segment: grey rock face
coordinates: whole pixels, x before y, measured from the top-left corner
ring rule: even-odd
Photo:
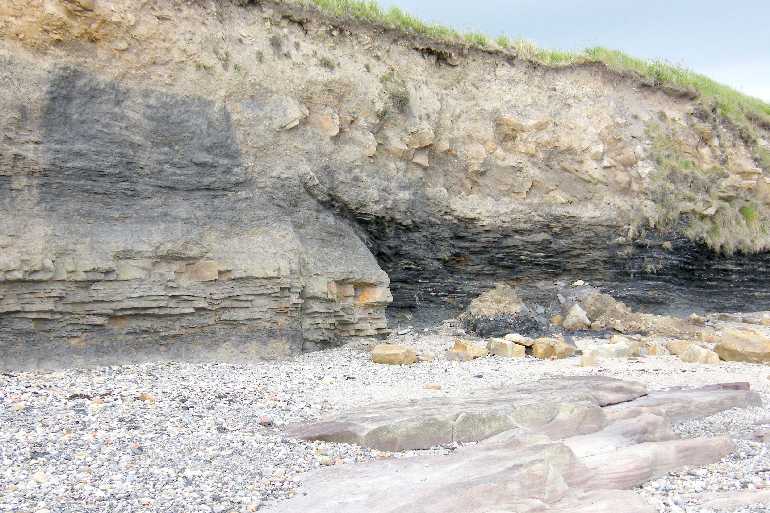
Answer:
[[[304,213],[322,224],[308,232],[276,194],[291,195],[276,184],[272,195],[243,164],[228,110],[206,99],[168,94],[154,90],[126,88],[75,69],[54,69],[46,79],[40,120],[20,117],[19,134],[34,133],[35,155],[20,155],[14,168],[0,176],[0,194],[19,208],[3,222],[7,247],[0,273],[0,333],[3,339],[4,366],[50,366],[140,360],[148,357],[233,360],[288,355],[347,335],[377,335],[386,329],[383,307],[390,302],[387,278],[347,224],[332,217],[323,222],[323,209]],[[4,72],[19,75],[25,71],[11,63]],[[24,105],[5,105],[23,112]],[[324,247],[335,240],[335,249]]]
[[[213,8],[179,0],[158,0],[155,11],[131,0],[102,0],[82,9],[72,2],[52,0],[52,4],[13,2],[0,22],[0,330],[4,364],[18,366],[83,364],[170,357],[232,359],[279,356],[326,346],[351,336],[377,336],[386,333],[386,306],[418,312],[432,320],[461,311],[471,299],[501,280],[547,280],[569,275],[623,291],[622,300],[654,310],[682,306],[742,306],[748,297],[756,310],[769,303],[766,256],[713,259],[706,251],[678,239],[630,242],[627,228],[657,210],[650,126],[669,120],[660,129],[690,148],[702,144],[692,103],[589,65],[565,69],[536,68],[511,56],[460,48],[431,51],[431,42],[407,38],[397,46],[378,29],[361,25],[350,31],[328,31],[329,20],[282,2],[217,2]],[[765,184],[748,148],[730,128],[716,124],[709,131],[720,140],[697,154],[701,167],[727,162],[725,190]],[[493,319],[489,333],[525,323],[538,332],[538,318]]]

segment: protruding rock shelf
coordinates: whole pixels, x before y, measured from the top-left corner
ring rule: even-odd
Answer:
[[[274,513],[309,511],[316,513],[470,513],[573,512],[610,513],[625,512],[654,513],[655,509],[627,490],[638,484],[687,465],[703,465],[714,462],[729,454],[734,444],[724,437],[677,440],[670,423],[734,408],[760,404],[759,396],[742,383],[648,393],[642,385],[608,378],[586,377],[582,378],[556,378],[520,386],[475,393],[469,397],[425,399],[411,404],[382,404],[342,415],[330,421],[289,428],[289,434],[307,439],[356,443],[385,450],[422,449],[452,442],[480,442],[461,447],[449,456],[424,455],[314,471],[307,475],[297,496],[275,508]]]

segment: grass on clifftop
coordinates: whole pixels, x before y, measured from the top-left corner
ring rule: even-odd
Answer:
[[[560,66],[590,63],[602,63],[612,70],[620,73],[633,72],[659,86],[667,85],[696,91],[704,103],[714,106],[719,114],[733,123],[751,137],[757,123],[770,127],[770,104],[737,91],[730,87],[719,83],[705,76],[659,60],[651,61],[632,57],[622,52],[598,47],[587,49],[581,52],[566,52],[543,49],[526,40],[512,40],[504,36],[499,37],[493,41],[482,33],[462,33],[449,27],[425,22],[396,7],[385,10],[372,0],[281,0],[285,2],[314,6],[326,14],[356,19],[425,36],[446,43],[463,43],[491,49],[496,47],[513,52],[520,58],[550,66]]]

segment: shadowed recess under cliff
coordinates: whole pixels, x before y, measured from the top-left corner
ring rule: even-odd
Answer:
[[[458,313],[476,296],[500,282],[511,282],[520,286],[524,297],[549,308],[555,300],[555,281],[585,280],[642,311],[665,314],[683,314],[695,312],[764,310],[770,308],[770,254],[721,256],[680,237],[668,248],[659,240],[620,242],[614,228],[602,226],[570,228],[569,218],[547,225],[534,224],[516,229],[482,226],[472,223],[450,222],[404,226],[366,219],[361,221],[369,236],[369,243],[380,264],[390,277],[394,300],[391,309],[393,313],[409,309],[416,318],[429,322]]]

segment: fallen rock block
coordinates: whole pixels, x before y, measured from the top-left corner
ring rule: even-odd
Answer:
[[[613,343],[578,342],[578,346],[585,354],[592,353],[598,358],[626,358],[640,356],[641,343],[638,341],[617,337],[612,338],[617,342]]]
[[[770,338],[762,334],[752,331],[746,330],[728,329],[723,332],[719,338],[714,350],[722,360],[756,363],[770,363]]]
[[[583,308],[578,304],[574,304],[567,313],[562,322],[562,327],[567,330],[570,331],[584,330],[590,328],[591,322]]]
[[[572,356],[575,352],[575,348],[561,339],[549,338],[539,338],[534,341],[532,345],[532,355],[537,358],[542,359],[562,359]]]
[[[680,359],[685,362],[690,363],[713,364],[718,364],[720,361],[718,354],[715,352],[694,344],[689,346],[687,350],[679,355]]]
[[[402,345],[392,344],[379,344],[372,349],[371,356],[373,362],[378,364],[401,365],[405,365],[412,364],[417,362],[417,354],[413,349]]]
[[[664,344],[657,340],[643,340],[640,347],[640,355],[651,356],[656,356],[667,355],[671,353]]]
[[[489,351],[484,347],[465,340],[455,340],[453,347],[448,350],[447,355],[448,359],[458,361],[468,361],[489,355]]]
[[[531,338],[515,333],[507,334],[503,337],[504,340],[512,342],[526,347],[530,347],[534,342]]]
[[[526,347],[504,339],[496,338],[492,338],[488,343],[487,348],[490,354],[503,357],[514,358],[521,358],[525,356]]]
[[[689,347],[693,345],[693,342],[685,340],[671,340],[666,342],[666,346],[669,352],[673,355],[679,356],[687,351]]]

